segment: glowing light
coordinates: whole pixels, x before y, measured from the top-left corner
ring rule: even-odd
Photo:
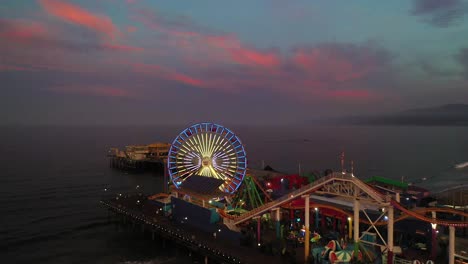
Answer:
[[[388,216],[384,216],[384,220],[387,221],[388,221]]]
[[[431,223],[431,225],[432,229],[436,229],[437,228],[437,224],[435,223]]]
[[[318,208],[316,207],[313,209],[316,211],[318,211]]]
[[[346,218],[349,220],[347,221],[351,221],[351,217]]]
[[[210,123],[200,123],[192,126],[181,132],[173,142],[170,149],[168,157],[168,169],[170,176],[176,187],[178,187],[190,176],[197,175],[219,179],[225,182],[218,188],[222,191],[232,193],[240,186],[245,175],[247,163],[244,147],[240,141],[234,133],[228,129],[216,124]]]

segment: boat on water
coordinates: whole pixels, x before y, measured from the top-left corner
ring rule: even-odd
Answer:
[[[465,162],[457,164],[455,166],[456,169],[460,169],[467,168],[468,166],[468,162]]]

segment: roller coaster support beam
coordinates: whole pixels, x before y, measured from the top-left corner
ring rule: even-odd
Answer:
[[[260,245],[261,241],[261,216],[260,216],[258,217],[257,218],[257,243],[259,247],[261,244]]]
[[[350,241],[352,238],[352,230],[353,228],[352,229],[353,224],[352,226],[353,221],[351,217],[348,217],[348,236]]]
[[[319,213],[318,208],[315,208],[315,227],[317,231],[319,227]]]
[[[354,213],[353,221],[354,223],[354,232],[353,239],[354,237],[354,242],[357,243],[359,242],[359,219],[360,207],[360,203],[358,199],[354,199],[353,209]]]
[[[280,210],[281,210],[280,208],[276,208],[275,213],[276,229],[276,236],[278,239],[281,238],[280,221],[281,221],[280,214]]]
[[[305,202],[305,229],[304,248],[304,262],[307,263],[309,257],[310,247],[309,249],[310,243],[310,233],[309,229],[310,225],[309,218],[310,220],[310,196],[308,195],[304,196],[303,195]]]
[[[388,223],[387,246],[388,250],[387,257],[387,264],[393,264],[393,260],[394,240],[394,208],[390,205],[387,209],[388,219]]]
[[[437,224],[435,224],[431,223],[431,231],[432,235],[431,244],[431,253],[430,257],[434,262],[437,255]],[[436,219],[436,213],[434,210],[432,213],[432,218]]]
[[[453,226],[449,226],[449,264],[454,264],[455,262],[455,227]]]

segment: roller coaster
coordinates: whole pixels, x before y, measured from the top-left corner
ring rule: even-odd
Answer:
[[[376,205],[382,206],[391,206],[401,212],[400,216],[396,217],[394,221],[400,221],[406,218],[413,217],[419,220],[430,223],[445,226],[464,227],[468,227],[468,221],[457,221],[434,218],[425,215],[432,212],[441,213],[447,213],[459,216],[468,217],[468,213],[450,208],[436,207],[408,209],[391,197],[383,195],[373,188],[350,174],[334,173],[302,187],[275,200],[268,202],[245,213],[239,216],[230,215],[219,210],[220,215],[233,221],[236,225],[244,222],[276,208],[301,209],[305,207],[292,207],[287,205],[287,203],[297,199],[304,195],[309,195],[315,193],[325,193],[330,194],[329,190],[334,189],[335,191],[336,198],[327,198],[331,202],[338,197],[351,198],[356,198],[356,194],[365,199]],[[336,206],[316,204],[315,207],[328,208],[349,216],[353,216],[353,213],[342,209]],[[359,219],[361,223],[380,225],[384,225],[388,224],[385,220],[372,223],[364,219]],[[360,189],[359,193],[349,193],[350,189]],[[257,187],[263,192],[267,194],[260,185],[256,183]],[[352,185],[344,188],[342,182],[348,185]]]

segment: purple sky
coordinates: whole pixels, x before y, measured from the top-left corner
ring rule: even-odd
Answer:
[[[117,0],[6,0],[0,8],[0,117],[3,124],[190,124],[201,121],[214,121],[223,124],[269,124],[298,122],[340,115],[375,114],[449,103],[468,103],[468,0],[399,0],[385,1],[363,0],[358,1],[308,0],[283,1],[279,0],[197,1]]]

